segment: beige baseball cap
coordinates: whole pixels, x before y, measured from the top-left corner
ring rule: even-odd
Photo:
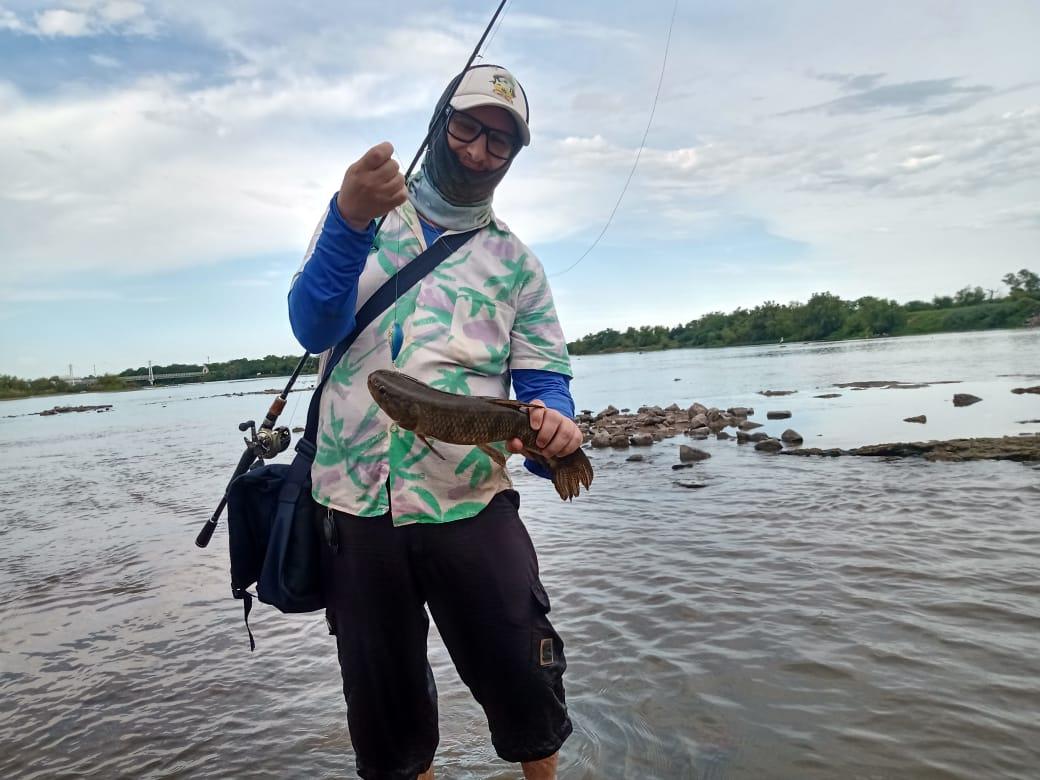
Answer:
[[[521,85],[509,71],[497,65],[478,65],[470,68],[463,76],[450,101],[452,107],[462,111],[480,106],[495,106],[505,109],[514,117],[523,146],[530,144],[529,109],[525,93]]]

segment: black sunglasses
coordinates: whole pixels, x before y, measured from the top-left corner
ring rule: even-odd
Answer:
[[[486,138],[486,146],[488,154],[498,159],[509,160],[516,154],[522,144],[516,135],[489,127],[468,113],[448,106],[446,112],[448,134],[457,140],[464,143],[471,143],[476,140],[483,134]]]

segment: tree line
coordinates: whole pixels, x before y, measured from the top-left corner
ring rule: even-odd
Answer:
[[[848,301],[828,292],[814,293],[807,303],[795,302],[784,304],[768,301],[751,309],[739,308],[729,313],[711,312],[681,325],[630,327],[624,331],[608,328],[569,343],[568,348],[573,355],[678,348],[735,346],[792,341],[832,340],[1020,327],[1040,315],[1040,276],[1026,269],[1003,276],[1002,281],[1010,288],[1007,294],[998,296],[997,291],[968,286],[951,295],[937,295],[930,301],[913,300],[905,304],[870,296]]]
[[[780,304],[770,300],[752,309],[739,308],[731,313],[713,312],[675,327],[659,326],[628,327],[624,332],[609,328],[567,344],[572,355],[693,347],[737,346],[785,341],[832,340],[1020,327],[1040,318],[1040,276],[1027,269],[1005,275],[1002,280],[1009,290],[1005,295],[978,287],[965,287],[951,295],[936,296],[929,302],[917,300],[904,304],[868,296],[849,301],[827,292],[813,294],[807,303]],[[119,374],[84,378],[73,384],[58,376],[28,380],[0,374],[0,399],[40,395],[119,390],[141,386],[137,381],[128,382],[125,378],[147,376],[148,366],[125,370]],[[216,381],[289,376],[299,360],[298,356],[269,355],[257,359],[243,358],[206,364],[208,372],[197,381]],[[204,364],[171,364],[152,367],[154,375],[203,372]],[[317,358],[311,355],[302,373],[317,373]]]
[[[116,375],[88,376],[73,382],[58,376],[28,380],[8,375],[0,375],[0,399],[6,399],[41,395],[122,390],[142,387],[142,383],[138,381],[127,381],[127,377],[143,377],[148,375],[148,366],[125,370]],[[299,361],[299,356],[281,356],[270,355],[257,359],[244,358],[206,364],[207,372],[193,381],[216,381],[244,379],[262,377],[282,377],[290,375]],[[160,375],[166,374],[198,373],[203,371],[203,364],[171,364],[151,367],[157,383],[184,383],[186,379],[163,380]],[[317,357],[311,356],[305,364],[302,373],[312,374],[317,372]]]

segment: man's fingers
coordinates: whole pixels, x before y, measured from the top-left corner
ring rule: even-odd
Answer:
[[[394,178],[374,189],[374,193],[377,197],[389,200],[393,200],[401,193],[407,194],[407,188],[403,176],[397,174]]]
[[[377,184],[385,184],[394,180],[400,176],[400,166],[396,160],[389,159],[377,168],[373,170],[371,174],[373,182]]]
[[[559,430],[562,421],[562,417],[557,414],[545,414],[539,427],[536,442],[539,449],[544,449],[550,445]]]
[[[508,439],[506,443],[507,450],[513,453],[521,453],[524,447],[522,440],[518,438]]]
[[[364,170],[375,170],[379,168],[390,159],[394,151],[393,145],[390,142],[386,141],[371,147],[362,157],[359,162]]]

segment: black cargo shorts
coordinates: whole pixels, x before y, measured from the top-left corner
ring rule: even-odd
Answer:
[[[334,512],[327,530],[328,541],[323,550],[323,583],[330,631],[336,636],[349,728],[359,775],[367,780],[413,779],[430,766],[439,740],[436,689],[427,657],[428,607],[459,674],[485,712],[497,754],[509,763],[537,760],[554,754],[573,730],[567,712],[562,677],[566,667],[562,641],[547,617],[551,605],[539,578],[536,552],[518,513],[519,495],[511,489],[498,494],[481,513],[471,518],[442,524],[417,524],[394,528],[389,514],[378,517],[360,517]]]

